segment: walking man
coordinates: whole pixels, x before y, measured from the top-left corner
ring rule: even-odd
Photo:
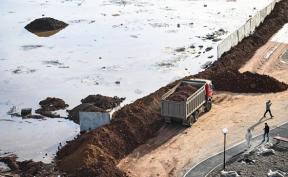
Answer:
[[[269,100],[270,101],[266,102],[266,112],[264,113],[264,117],[266,117],[266,113],[269,112],[271,117],[271,118],[275,116],[272,116],[270,109],[270,107],[272,104],[273,103]]]
[[[267,135],[267,143],[269,140],[269,127],[267,123],[265,123],[265,128],[262,130],[264,130],[263,141],[264,143],[265,139],[265,135]]]
[[[251,147],[251,143],[250,142],[252,138],[252,134],[250,130],[251,129],[248,129],[246,135],[247,149],[245,150],[247,150]]]

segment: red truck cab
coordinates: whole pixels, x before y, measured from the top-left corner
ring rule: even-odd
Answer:
[[[212,101],[213,99],[213,86],[211,81],[210,80],[206,80],[205,91],[206,89],[206,95],[205,96],[206,100],[208,100]]]

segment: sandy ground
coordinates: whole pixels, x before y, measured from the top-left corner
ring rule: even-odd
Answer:
[[[132,153],[121,161],[117,166],[131,176],[182,176],[188,170],[202,160],[222,150],[223,146],[223,139],[222,128],[228,128],[227,141],[228,148],[240,142],[244,141],[246,129],[250,128],[254,135],[262,134],[265,121],[272,128],[288,121],[288,91],[278,93],[262,94],[242,94],[222,92],[216,92],[214,96],[215,100],[211,111],[201,116],[198,121],[191,128],[186,128],[176,123],[163,127],[154,138],[138,148]],[[288,70],[287,59],[279,56],[288,49],[288,45],[275,42],[269,42],[258,50],[253,58],[244,66],[240,70],[240,72],[251,71],[256,73],[269,75],[277,79],[286,83],[288,82],[288,72],[284,72]],[[268,114],[264,119],[263,114],[265,111],[265,103],[268,99],[272,101],[271,111],[274,116],[272,120]],[[270,55],[269,59],[263,59],[271,48],[277,46],[279,47]]]

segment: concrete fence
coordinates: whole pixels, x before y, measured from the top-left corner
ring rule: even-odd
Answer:
[[[222,54],[230,50],[231,48],[235,46],[245,38],[243,37],[246,37],[253,33],[254,31],[264,20],[271,12],[274,8],[276,3],[281,1],[283,0],[273,0],[270,4],[258,12],[257,13],[255,16],[250,19],[241,27],[237,30],[233,32],[217,46],[217,58],[219,58],[223,55]]]
[[[99,127],[106,124],[109,124],[112,118],[113,113],[121,108],[120,107],[120,106],[117,107],[110,110],[107,110],[107,112],[79,112],[80,132],[81,131],[90,131]]]

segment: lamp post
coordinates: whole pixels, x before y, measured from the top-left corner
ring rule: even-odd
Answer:
[[[228,130],[229,129],[225,128],[221,131],[223,131],[224,137],[224,165],[223,169],[225,172],[225,153],[226,139],[226,135],[228,131]]]

